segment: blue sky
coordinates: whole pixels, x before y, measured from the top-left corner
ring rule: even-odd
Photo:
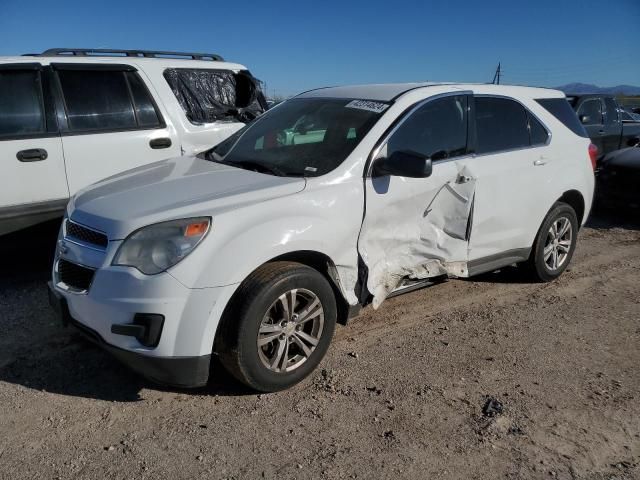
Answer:
[[[555,86],[576,81],[606,86],[621,84],[640,85],[640,0],[589,0],[385,1],[273,1],[268,2],[216,1],[181,2],[160,0],[95,2],[74,0],[0,0],[0,55],[36,52],[52,47],[99,47],[202,51],[219,53],[226,59],[244,64],[259,78],[267,83],[268,93],[287,95],[315,87],[340,84],[406,81],[491,81],[498,60],[502,63],[505,83]]]

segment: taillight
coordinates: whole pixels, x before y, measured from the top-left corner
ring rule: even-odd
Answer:
[[[592,167],[595,171],[596,168],[596,164],[598,155],[598,147],[592,143],[591,143],[588,148],[588,153],[591,161]]]

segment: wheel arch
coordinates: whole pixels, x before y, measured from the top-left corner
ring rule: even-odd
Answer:
[[[341,289],[336,266],[333,260],[326,254],[318,251],[310,250],[295,250],[278,255],[267,260],[253,268],[237,286],[224,307],[220,315],[219,321],[215,328],[213,337],[214,353],[217,349],[216,343],[222,336],[220,330],[220,325],[226,322],[224,319],[230,315],[236,302],[238,294],[240,290],[239,286],[257,270],[265,265],[275,262],[285,261],[299,263],[314,269],[326,278],[331,286],[335,296],[338,316],[337,321],[339,324],[346,325],[348,319],[357,312],[353,310],[359,310],[360,306],[353,307],[349,305]]]
[[[557,202],[562,202],[567,204],[571,206],[574,210],[578,218],[578,224],[580,227],[583,223],[585,211],[585,203],[584,196],[577,190],[572,189],[564,192],[560,198],[558,198]]]

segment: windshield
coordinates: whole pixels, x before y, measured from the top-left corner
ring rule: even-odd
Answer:
[[[272,174],[286,176],[319,176],[330,172],[343,162],[372,127],[389,105],[387,103],[350,99],[314,98],[290,99],[269,111],[252,123],[246,126],[208,152],[207,159],[240,167]]]

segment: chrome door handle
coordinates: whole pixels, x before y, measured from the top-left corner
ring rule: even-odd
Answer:
[[[533,162],[534,166],[541,166],[546,164],[547,163],[547,159],[545,158],[541,158],[539,159],[538,159]]]

